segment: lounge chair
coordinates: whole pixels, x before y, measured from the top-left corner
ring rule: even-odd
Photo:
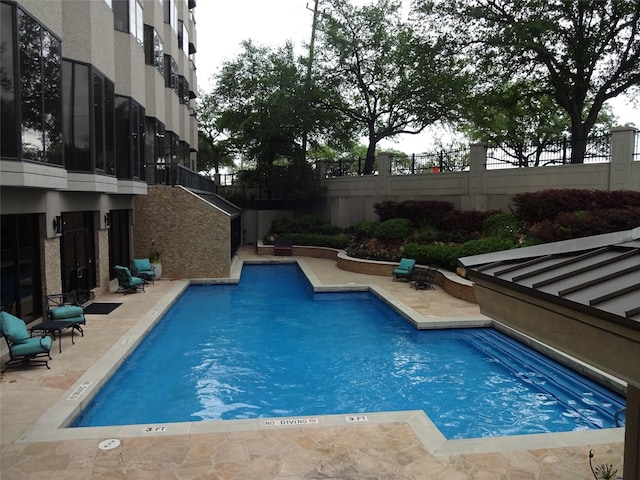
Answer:
[[[145,258],[141,259],[134,259],[132,263],[132,268],[131,272],[133,276],[139,277],[149,282],[154,283],[155,277],[156,275],[155,270],[150,261],[149,258]]]
[[[416,261],[413,259],[402,258],[397,268],[394,269],[392,273],[393,275],[393,281],[400,279],[410,280],[410,276],[413,269],[415,265]]]
[[[50,351],[52,344],[52,340],[50,336],[31,337],[28,332],[25,322],[9,313],[2,311],[0,314],[0,330],[7,343],[10,355],[10,359],[5,365],[3,372],[10,366],[24,363],[32,365],[45,365],[49,370],[48,361],[42,357],[46,357],[50,360]]]
[[[121,266],[117,265],[113,268],[115,269],[118,280],[119,286],[115,293],[132,293],[141,290],[144,292],[145,284],[145,280],[139,277],[132,275],[128,267]]]
[[[410,282],[410,286],[414,287],[416,290],[420,288],[425,288],[434,289],[433,283],[437,270],[437,266],[430,266],[427,268],[414,268],[411,275]]]
[[[84,332],[81,325],[86,325],[86,319],[84,313],[84,309],[77,300],[75,293],[62,293],[58,294],[47,295],[45,298],[47,305],[47,316],[49,320],[63,322],[72,322],[72,328],[84,336]]]

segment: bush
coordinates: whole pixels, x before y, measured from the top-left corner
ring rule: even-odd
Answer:
[[[519,226],[518,220],[511,214],[501,212],[490,215],[482,221],[482,234],[487,237],[496,237],[506,239],[515,239],[516,235],[518,234]]]
[[[374,204],[375,211],[381,222],[391,219],[398,218],[408,218],[413,226],[418,226],[428,224],[437,224],[439,219],[454,208],[452,203],[443,201],[420,201],[409,200],[401,202],[387,201]]]
[[[515,217],[522,222],[530,224],[547,220],[552,221],[561,213],[567,213],[608,209],[619,209],[629,207],[640,207],[640,192],[619,190],[615,191],[568,189],[549,189],[536,192],[528,192],[517,194],[512,197],[512,210]]]
[[[411,222],[407,219],[401,218],[393,218],[385,221],[377,225],[374,234],[376,238],[384,240],[405,240],[409,234]]]
[[[290,232],[280,235],[280,237],[289,239],[296,245],[316,246],[340,249],[346,249],[350,243],[349,239],[341,235],[325,235],[309,233],[304,233]]]
[[[363,220],[357,224],[354,228],[354,232],[358,238],[373,238],[375,235],[375,231],[378,224],[377,222]]]
[[[442,232],[440,239],[441,241],[461,243],[481,237],[482,226],[484,219],[497,213],[497,211],[488,211],[484,212],[475,210],[464,211],[452,210],[445,215],[440,221],[439,228]]]
[[[457,259],[460,255],[460,247],[456,245],[440,244],[423,245],[413,244],[407,244],[403,246],[401,253],[403,257],[415,259],[418,264],[428,265],[433,264],[455,272],[457,265]]]
[[[435,227],[431,225],[424,225],[415,231],[409,236],[408,241],[410,243],[415,243],[422,244],[431,243],[438,240],[442,235],[440,231]]]
[[[284,233],[314,233],[324,235],[335,235],[342,232],[342,228],[324,222],[320,216],[308,215],[295,218],[278,218],[273,220],[272,223],[270,232],[275,235],[281,235]]]
[[[515,246],[512,240],[496,237],[488,237],[486,238],[482,238],[469,241],[460,246],[459,257],[464,257],[499,251],[512,249]]]
[[[553,221],[545,220],[534,224],[529,230],[529,235],[535,239],[545,242],[551,242],[632,229],[639,225],[640,213],[640,207],[635,207],[616,209],[604,209],[588,211],[580,211],[558,214]]]

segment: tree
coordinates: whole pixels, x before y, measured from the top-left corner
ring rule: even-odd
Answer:
[[[538,91],[546,91],[568,116],[572,146],[571,163],[583,163],[586,146],[586,138],[598,120],[598,116],[606,101],[625,92],[637,91],[640,83],[640,1],[631,0],[416,0],[422,21],[439,27],[440,36],[456,41],[461,53],[471,56],[477,72],[490,84],[493,78],[508,79],[516,85],[523,81],[538,85]],[[551,116],[555,115],[555,109],[551,109]]]
[[[461,76],[457,75],[455,59],[440,54],[439,45],[419,40],[408,23],[402,20],[400,11],[401,3],[397,0],[379,0],[374,4],[356,7],[345,0],[330,0],[328,8],[320,15],[317,54],[313,70],[314,82],[326,88],[326,108],[337,112],[358,126],[360,134],[369,139],[364,170],[365,175],[372,173],[377,142],[385,138],[391,138],[401,134],[416,134],[437,121],[454,118],[464,90]]]
[[[220,113],[220,102],[214,93],[206,93],[200,90],[197,102],[198,124],[199,128],[198,135],[198,146],[197,169],[202,172],[209,172],[213,169],[215,174],[219,174],[221,167],[234,167],[234,162],[232,149],[226,136],[222,128],[219,123]]]

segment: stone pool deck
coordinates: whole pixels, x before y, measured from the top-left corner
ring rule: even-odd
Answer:
[[[68,333],[62,337],[62,354],[54,344],[50,368],[10,369],[0,377],[0,476],[3,480],[40,478],[65,479],[331,479],[546,479],[581,480],[593,478],[588,463],[588,450],[593,449],[596,463],[612,463],[622,473],[623,429],[476,440],[448,441],[439,438],[423,415],[404,414],[390,415],[382,414],[366,415],[366,421],[350,421],[341,416],[318,417],[317,422],[270,427],[263,421],[208,422],[146,426],[108,427],[101,429],[56,429],[60,419],[77,400],[91,375],[101,372],[120,355],[132,338],[146,328],[145,323],[157,317],[183,287],[186,282],[163,279],[148,287],[145,293],[101,296],[97,301],[123,303],[108,315],[88,315],[84,338],[76,337],[74,346]],[[372,286],[406,310],[428,322],[461,324],[485,321],[476,305],[451,297],[440,288],[416,291],[403,282],[392,282],[391,278],[349,272],[338,269],[334,260],[300,257],[306,272],[312,275],[316,285]],[[250,260],[276,260],[276,257],[256,256],[252,248],[242,248],[238,258]],[[108,451],[98,448],[102,441],[118,438],[122,444]]]

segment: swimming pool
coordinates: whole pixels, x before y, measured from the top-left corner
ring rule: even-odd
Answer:
[[[118,425],[164,422],[295,416],[423,409],[447,438],[466,438],[612,427],[615,411],[624,403],[624,399],[571,372],[491,329],[417,331],[371,293],[314,294],[297,265],[244,266],[240,285],[191,286],[75,422],[74,426]]]

